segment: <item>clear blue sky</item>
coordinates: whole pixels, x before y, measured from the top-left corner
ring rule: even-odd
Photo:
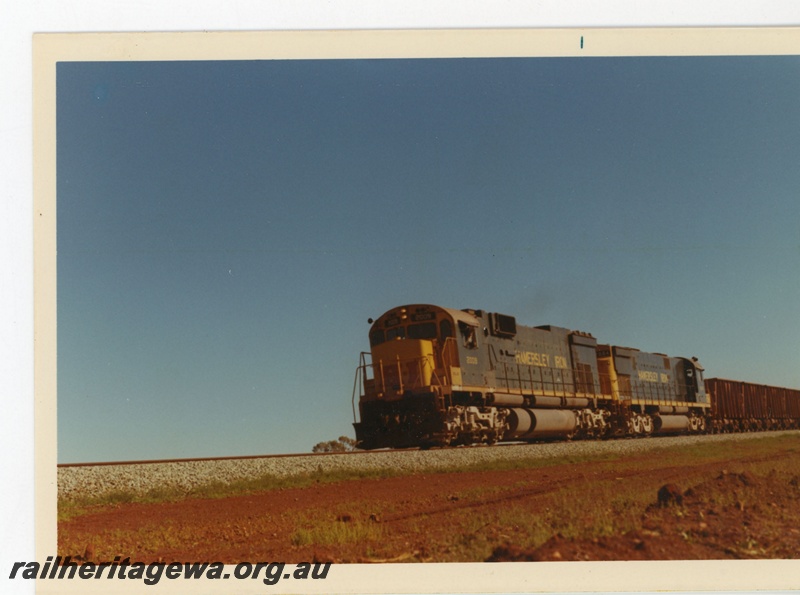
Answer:
[[[57,82],[58,208],[58,462],[304,452],[318,442],[352,433],[351,393],[359,352],[367,349],[368,319],[404,302],[479,308],[515,315],[519,324],[553,324],[592,332],[600,341],[701,359],[710,375],[800,388],[800,59],[796,57],[705,57],[697,58],[632,58],[84,63],[60,63]]]

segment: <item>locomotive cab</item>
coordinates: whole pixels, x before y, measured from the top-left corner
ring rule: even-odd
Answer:
[[[446,411],[453,401],[453,390],[462,384],[460,361],[462,351],[477,353],[479,337],[477,318],[466,312],[427,305],[409,305],[391,310],[381,316],[373,323],[369,334],[371,351],[363,355],[358,375],[359,410],[361,421],[354,424],[358,443],[363,448],[380,448],[386,446],[417,445],[426,442],[434,444],[441,441],[441,429],[446,423]]]
[[[452,385],[453,375],[458,379],[459,353],[456,336],[456,328],[466,343],[477,345],[477,325],[442,308],[431,306],[418,305],[399,308],[386,313],[373,323],[370,333],[370,363],[362,362],[362,372],[366,373],[363,399],[395,400],[411,395],[423,393],[437,393],[442,396],[444,388]]]
[[[685,397],[687,402],[703,404],[709,404],[709,400],[705,390],[705,383],[703,377],[704,369],[696,358],[688,359],[680,358],[681,364],[681,370],[683,378],[683,386],[685,390]]]

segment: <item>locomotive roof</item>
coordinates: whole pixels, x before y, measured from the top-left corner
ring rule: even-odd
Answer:
[[[378,318],[383,318],[400,310],[410,310],[414,308],[427,308],[441,311],[446,313],[450,316],[457,322],[462,322],[471,326],[478,326],[481,324],[478,318],[474,315],[467,311],[443,307],[431,304],[409,304],[398,306],[387,311]]]
[[[480,323],[477,317],[470,313],[463,310],[459,310],[447,308],[440,308],[449,314],[457,322],[463,322],[471,326],[478,326]]]

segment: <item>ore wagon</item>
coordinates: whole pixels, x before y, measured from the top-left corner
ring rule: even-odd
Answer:
[[[751,383],[717,378],[706,379],[706,389],[712,398],[712,426],[714,431],[721,432],[768,430],[796,428],[800,419],[800,390]]]

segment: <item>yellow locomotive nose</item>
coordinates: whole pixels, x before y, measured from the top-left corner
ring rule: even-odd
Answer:
[[[375,374],[375,381],[379,391],[387,397],[399,396],[407,392],[430,386],[434,367],[434,350],[432,341],[428,340],[404,339],[397,339],[374,346],[372,350],[372,358]]]

